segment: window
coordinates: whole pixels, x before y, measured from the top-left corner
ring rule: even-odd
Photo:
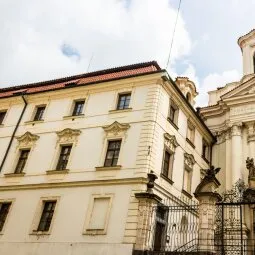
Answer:
[[[184,169],[183,185],[183,190],[189,193],[191,193],[191,188],[192,174],[192,170],[186,167]]]
[[[1,111],[0,114],[0,125],[3,124],[3,121],[5,117],[6,113],[6,111]]]
[[[74,107],[73,111],[72,116],[77,116],[82,114],[84,105],[85,104],[85,100],[78,100],[80,101],[75,101]]]
[[[187,130],[187,137],[188,141],[192,143],[193,144],[194,144],[195,134],[195,127],[189,122],[188,121]]]
[[[128,93],[124,94],[120,94],[118,99],[117,110],[119,110],[128,109],[129,107],[130,100],[131,96],[131,93]]]
[[[209,161],[210,157],[210,148],[206,141],[203,139],[202,144],[202,157],[207,161]]]
[[[13,172],[17,174],[22,173],[23,170],[26,164],[28,158],[29,152],[30,154],[30,149],[23,149],[25,150],[20,150],[20,154],[17,165],[16,164],[15,172]]]
[[[49,231],[50,227],[54,212],[56,205],[56,201],[44,201],[43,209],[39,224],[37,230],[38,231]]]
[[[169,113],[169,117],[168,118],[170,121],[171,122],[177,126],[178,122],[178,108],[176,104],[172,101],[170,103]]]
[[[191,103],[191,94],[189,92],[186,94],[186,98],[189,103]]]
[[[0,204],[0,232],[2,231],[7,217],[11,204],[11,202],[3,202],[1,203]]]
[[[61,149],[59,159],[57,165],[56,170],[65,170],[67,166],[69,159],[72,147],[72,145],[64,145],[66,146],[61,146]]]
[[[34,117],[34,121],[38,121],[43,120],[43,115],[46,107],[44,106],[37,106],[36,108],[36,112]]]
[[[108,146],[105,161],[104,166],[107,167],[116,166],[118,161],[120,149],[121,144],[121,140],[117,140],[113,141],[109,141],[108,143]]]
[[[164,156],[162,170],[162,174],[166,177],[170,179],[172,178],[172,174],[173,162],[173,154],[170,153],[166,150],[165,149]]]

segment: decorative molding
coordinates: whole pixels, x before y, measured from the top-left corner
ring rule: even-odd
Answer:
[[[179,145],[177,141],[175,136],[173,135],[168,134],[170,133],[165,133],[164,136],[164,143],[165,145],[170,151],[175,152],[176,147],[180,146]]]
[[[71,143],[76,144],[78,140],[78,137],[81,133],[81,131],[77,129],[73,129],[67,128],[61,131],[56,132],[56,133],[58,136],[58,143]]]
[[[242,128],[242,123],[236,123],[238,124],[233,124],[233,126],[231,128],[231,136],[241,136]]]
[[[112,125],[103,126],[104,131],[108,134],[106,135],[113,134],[115,136],[117,136],[126,132],[130,127],[130,125],[128,124],[120,123],[116,121],[111,124]]]
[[[17,137],[18,143],[19,143],[19,147],[32,147],[40,137],[37,135],[35,135],[27,131],[26,133],[19,137]]]
[[[191,170],[196,162],[194,156],[191,154],[189,154],[185,152],[184,155],[184,164],[190,168]]]
[[[248,134],[247,139],[248,143],[252,141],[255,141],[255,122],[253,121],[248,121],[250,122],[246,122],[245,125],[247,128],[247,132]]]

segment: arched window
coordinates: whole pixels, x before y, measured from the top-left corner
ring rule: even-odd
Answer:
[[[190,92],[187,92],[186,96],[186,100],[187,99],[190,104],[191,102],[191,96]]]

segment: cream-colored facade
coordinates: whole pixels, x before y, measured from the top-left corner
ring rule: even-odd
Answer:
[[[255,96],[255,41],[255,31],[253,30],[237,40],[242,52],[243,62],[243,75],[240,81],[233,82],[225,85],[225,86],[209,92],[209,106],[201,109],[200,112],[207,125],[217,138],[217,142],[213,148],[213,152],[212,163],[222,168],[222,170],[219,175],[222,184],[220,189],[224,190],[229,189],[240,179],[244,180],[247,184],[249,174],[246,168],[246,157],[255,158],[255,106],[254,102]]]
[[[154,193],[164,200],[175,197],[177,201],[193,199],[193,193],[200,181],[203,174],[201,170],[209,168],[210,154],[210,147],[214,141],[213,136],[193,109],[194,99],[197,94],[194,84],[185,77],[178,78],[175,84],[169,77],[166,71],[156,66],[154,71],[120,78],[38,92],[29,92],[29,87],[18,87],[0,90],[0,112],[7,111],[0,127],[0,163],[2,162],[0,177],[0,203],[12,202],[0,234],[0,255],[18,254],[23,255],[31,254],[36,255],[46,254],[77,255],[83,254],[98,255],[130,254],[139,241],[138,231],[139,217],[139,201],[134,193],[145,192],[148,181],[147,176],[152,170],[158,178],[153,189]],[[38,227],[46,201],[55,201],[56,203],[49,229],[41,232]],[[122,141],[115,166],[104,166],[109,141]],[[56,170],[62,146],[72,146],[67,165],[63,170]],[[124,93],[131,94],[129,105],[125,109],[117,110],[119,97]],[[20,173],[14,173],[23,150],[30,150],[24,167]],[[76,100],[85,100],[81,115],[72,116]],[[45,106],[43,118],[33,122],[37,106]],[[48,82],[30,87],[45,88]],[[214,159],[222,165],[217,158],[218,153],[214,152]],[[165,164],[165,156],[170,155],[170,160]],[[108,73],[118,73],[118,70],[108,70]],[[155,65],[154,61],[141,67]],[[139,68],[130,66],[126,70]],[[166,173],[162,174],[164,164]],[[17,124],[22,114],[21,122]],[[224,146],[218,143],[216,147]],[[56,79],[55,84],[61,83]],[[169,115],[172,110],[173,118]],[[13,95],[10,91],[16,91]]]

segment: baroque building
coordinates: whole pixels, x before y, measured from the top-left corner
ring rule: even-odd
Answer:
[[[175,205],[183,205],[194,199],[194,192],[204,175],[203,169],[209,169],[212,145],[217,141],[194,108],[195,98],[198,94],[194,83],[185,77],[178,77],[174,82],[169,76],[166,70],[161,69],[155,61],[139,64],[115,68],[48,81],[0,89],[0,255],[21,254],[46,254],[77,255],[82,254],[99,255],[130,254],[147,249],[160,249],[168,243],[175,248],[189,241],[184,229],[190,220],[187,216],[180,214],[178,219],[173,219],[177,235],[165,235],[167,212],[162,206],[157,212],[155,230],[149,229],[148,216],[145,209],[153,209],[153,205],[168,203]]]

